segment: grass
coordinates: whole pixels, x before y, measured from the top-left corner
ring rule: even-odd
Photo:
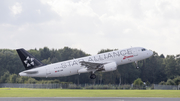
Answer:
[[[180,98],[180,90],[81,90],[63,89],[36,89],[18,88],[0,88],[0,97],[161,97]]]

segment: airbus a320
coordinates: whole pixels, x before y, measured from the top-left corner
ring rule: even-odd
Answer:
[[[95,79],[96,77],[95,72],[99,71],[106,72],[114,71],[116,70],[118,65],[126,64],[134,62],[137,64],[137,60],[138,61],[151,57],[153,54],[153,52],[144,48],[140,47],[134,47],[126,49],[113,51],[95,55],[96,56],[90,56],[74,59],[60,62],[46,65],[41,62],[32,55],[25,50],[23,49],[17,49],[17,52],[26,70],[19,73],[20,76],[37,77],[60,77],[67,76],[84,73],[90,73],[90,77],[91,79]],[[138,68],[138,67],[139,66],[135,67]]]

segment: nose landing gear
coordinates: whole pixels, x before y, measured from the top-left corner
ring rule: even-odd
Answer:
[[[138,64],[137,60],[136,62],[135,60],[136,68],[137,69],[139,69]]]

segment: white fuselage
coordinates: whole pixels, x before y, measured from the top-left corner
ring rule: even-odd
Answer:
[[[98,63],[101,63],[114,62],[118,65],[120,65],[130,63],[136,61],[142,60],[147,58],[153,55],[153,52],[149,50],[142,50],[145,48],[139,47],[134,47],[132,48],[131,48],[120,50],[113,51],[100,54],[98,54],[94,56],[90,56],[74,59],[66,61],[56,63],[47,65],[24,71],[18,74],[21,76],[36,77],[57,77],[68,76],[76,74],[79,74],[78,70],[85,68],[78,62],[83,61]],[[37,73],[32,73],[35,72]]]

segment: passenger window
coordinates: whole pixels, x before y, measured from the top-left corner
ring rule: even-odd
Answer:
[[[143,47],[142,51],[146,51],[145,47],[144,49]]]

